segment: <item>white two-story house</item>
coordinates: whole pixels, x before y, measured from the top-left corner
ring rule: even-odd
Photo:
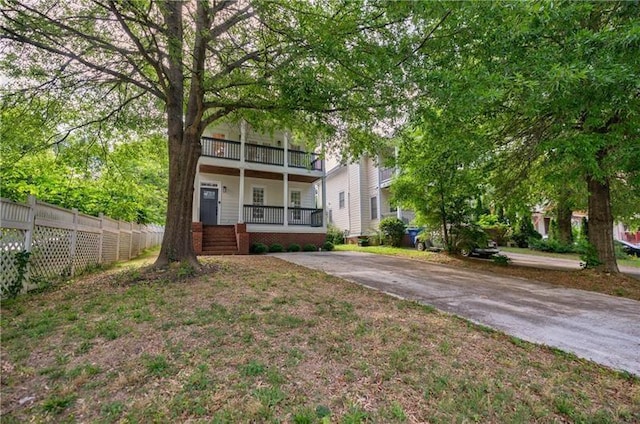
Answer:
[[[415,218],[413,212],[396,207],[390,202],[391,196],[389,189],[392,179],[396,171],[391,168],[386,168],[380,165],[377,157],[363,156],[357,162],[345,164],[332,157],[326,160],[326,187],[327,198],[326,205],[329,223],[344,231],[346,239],[352,242],[360,236],[369,236],[375,234],[381,219],[391,216],[397,217],[408,224]]]
[[[202,151],[194,184],[193,232],[194,246],[197,254],[247,254],[252,243],[281,244],[285,249],[292,244],[321,246],[326,237],[326,221],[324,217],[326,209],[325,171],[322,158],[317,153],[303,151],[287,131],[277,131],[271,134],[262,134],[256,131],[245,120],[238,123],[225,123],[205,130],[202,141]]]

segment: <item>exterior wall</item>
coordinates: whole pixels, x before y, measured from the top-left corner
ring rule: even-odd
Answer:
[[[327,195],[327,206],[328,210],[331,210],[332,224],[344,231],[349,229],[349,212],[346,201],[348,190],[348,171],[346,165],[336,170],[327,177],[326,185]],[[339,207],[339,194],[341,191],[345,191],[345,207],[341,209]]]
[[[366,180],[366,187],[364,193],[367,193],[366,204],[366,214],[364,217],[368,224],[367,228],[368,232],[375,232],[378,228],[380,220],[380,211],[379,209],[375,219],[371,219],[371,198],[376,197],[377,204],[376,207],[380,209],[381,205],[377,198],[379,197],[378,182],[378,168],[373,158],[369,157],[364,160],[365,164]]]
[[[348,195],[346,201],[350,211],[350,222],[349,235],[358,235],[362,234],[363,228],[363,224],[362,185],[362,173],[361,160],[360,162],[349,166],[349,186]]]

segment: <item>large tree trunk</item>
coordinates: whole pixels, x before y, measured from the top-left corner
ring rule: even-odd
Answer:
[[[183,42],[182,2],[165,2],[163,6],[163,12],[167,27],[168,47],[169,52],[167,73],[168,79],[166,90],[167,121],[169,158],[169,185],[167,213],[164,236],[160,253],[155,266],[162,266],[174,261],[187,262],[199,266],[193,246],[191,229],[192,221],[194,182],[201,149],[199,137],[200,133],[191,124],[185,131],[184,112],[184,95]]]
[[[168,202],[165,232],[159,257],[156,262],[156,266],[162,266],[175,261],[185,261],[194,265],[198,264],[193,245],[191,229],[192,225],[192,220],[194,185],[194,181],[197,169],[197,163],[200,153],[200,146],[199,139],[185,132],[180,138],[169,137],[169,177],[172,183],[169,185]]]
[[[558,236],[560,242],[565,245],[573,245],[572,224],[571,220],[572,216],[572,210],[569,198],[570,193],[565,190],[559,196],[556,213],[557,211]]]
[[[600,263],[596,268],[599,271],[611,273],[619,273],[614,249],[613,236],[613,217],[611,209],[610,194],[610,189],[608,180],[602,182],[592,176],[587,176],[587,181],[589,193],[588,202],[589,226],[589,241],[596,249]]]

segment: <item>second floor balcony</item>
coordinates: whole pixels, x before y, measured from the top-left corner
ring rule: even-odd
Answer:
[[[323,171],[323,161],[317,153],[286,149],[277,147],[247,143],[243,146],[241,142],[216,138],[204,137],[201,140],[203,156],[239,161],[243,160],[248,162],[279,166],[285,166],[285,157],[286,159],[286,165],[290,167],[318,171]]]

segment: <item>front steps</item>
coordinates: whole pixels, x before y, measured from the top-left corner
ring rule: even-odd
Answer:
[[[235,255],[239,254],[237,246],[235,230],[233,225],[223,225],[219,226],[203,226],[202,243],[202,251],[201,255]]]

